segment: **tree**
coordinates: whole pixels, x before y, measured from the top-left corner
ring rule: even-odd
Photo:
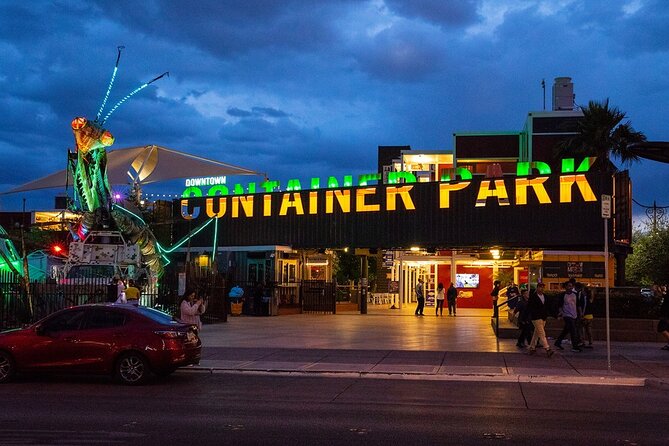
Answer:
[[[335,278],[339,284],[345,284],[351,282],[359,282],[361,275],[361,258],[355,254],[342,251],[335,251],[333,270]],[[375,256],[370,256],[368,259],[368,280],[370,284],[376,279],[376,263],[377,261]]]
[[[626,114],[615,107],[610,107],[608,98],[602,102],[589,100],[588,106],[582,109],[583,117],[578,123],[578,134],[567,140],[557,148],[561,157],[586,156],[597,156],[596,164],[601,171],[617,170],[611,161],[612,156],[618,158],[624,163],[638,161],[639,157],[628,148],[629,144],[646,141],[646,136],[642,133],[634,130],[629,120],[625,121]]]
[[[665,284],[669,283],[669,225],[662,221],[654,230],[649,226],[644,229],[635,231],[633,238],[633,253],[628,256],[626,263],[626,281],[640,285],[649,286],[653,284]]]

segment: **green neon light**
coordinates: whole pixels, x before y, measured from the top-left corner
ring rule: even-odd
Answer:
[[[215,222],[214,237],[212,253],[212,264],[215,260],[215,258],[217,247],[217,243],[218,227],[219,219],[217,218],[216,217]]]
[[[530,176],[534,170],[540,175],[550,175],[552,170],[549,164],[541,161],[516,163],[516,176]],[[583,159],[577,167],[573,158],[566,158],[561,160],[561,166],[562,174],[577,172],[588,172],[597,157],[589,157]],[[459,168],[450,169],[447,173],[442,174],[439,180],[443,182],[452,181],[458,178],[463,181],[473,180],[473,173],[465,168]],[[389,172],[387,184],[408,183],[418,182],[416,176],[411,172]],[[377,173],[358,175],[358,185],[363,187],[374,181],[380,182],[383,174]],[[256,183],[249,183],[246,188],[240,184],[235,184],[233,191],[235,195],[256,194]],[[260,184],[260,189],[267,193],[271,193],[280,188],[280,182],[267,180]],[[197,186],[188,186],[182,195],[183,198],[198,197],[203,197],[202,189]],[[222,195],[227,195],[229,191],[228,187],[224,185],[216,185],[208,190],[207,196]],[[299,179],[289,179],[286,191],[301,191],[302,187]],[[327,180],[327,189],[340,188],[340,182],[337,177],[329,176]],[[310,178],[310,188],[314,190],[321,189],[321,178]],[[342,187],[353,187],[353,175],[344,175]]]
[[[596,159],[596,157],[585,157],[576,170],[578,172],[587,172],[594,163]]]
[[[166,266],[170,264],[171,262],[171,260],[164,254],[165,250],[159,242],[156,242],[156,246],[160,255],[166,262],[164,266]]]
[[[22,261],[15,260],[10,262],[13,267],[18,270],[22,270]],[[5,271],[13,271],[13,270],[9,265],[7,262],[3,261],[0,264],[0,269],[4,270]]]
[[[137,219],[143,224],[146,225],[146,224],[142,217],[121,206],[114,204],[113,207],[114,209],[118,209],[123,211],[130,215],[134,216]]]
[[[290,179],[287,184],[286,189],[288,191],[297,191],[302,190],[301,184],[299,180],[297,179]]]
[[[164,252],[168,253],[172,253],[172,252],[180,247],[190,239],[196,235],[200,232],[211,223],[214,219],[209,219],[202,225],[201,226],[185,236],[184,238],[175,245],[168,249],[164,249]]]
[[[461,180],[471,180],[473,177],[471,171],[465,168],[455,168],[454,177],[458,177],[459,176]],[[451,181],[451,178],[449,174],[445,173],[441,176],[441,182],[446,182]]]
[[[551,168],[547,163],[539,161],[533,162],[517,162],[517,176],[529,176],[532,169],[536,169],[540,175],[547,175],[551,174]]]
[[[183,198],[196,197],[202,197],[202,192],[200,188],[194,186],[190,186],[185,189],[182,195]]]
[[[207,195],[209,196],[224,195],[228,195],[229,193],[229,188],[225,185],[215,185],[210,188]]]
[[[333,176],[329,176],[327,184],[328,184],[327,188],[336,188],[340,187],[339,182],[337,178]],[[345,175],[343,179],[343,186],[341,187],[349,187],[353,186],[352,175]]]
[[[264,182],[260,185],[265,191],[266,192],[273,192],[274,189],[279,187],[280,185],[279,181],[269,181],[269,180]]]
[[[371,174],[365,174],[359,175],[358,181],[358,185],[361,186],[367,186],[369,181],[377,181],[381,180],[381,174],[379,173],[375,173]]]
[[[597,157],[585,157],[581,162],[575,172],[581,172],[581,173],[589,171],[589,170],[594,163]],[[575,161],[573,158],[567,158],[562,160],[562,174],[569,173],[574,173],[574,169]]]
[[[416,177],[413,173],[409,172],[389,172],[388,177],[388,184],[398,184],[400,179],[404,179],[406,183],[414,183],[417,181]]]
[[[574,159],[572,158],[565,158],[567,159],[562,159],[561,167],[561,171],[563,174],[566,173],[573,173],[574,171]]]

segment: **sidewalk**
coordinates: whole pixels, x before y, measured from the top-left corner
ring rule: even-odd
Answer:
[[[301,376],[316,374],[328,376],[397,379],[545,382],[560,384],[586,384],[634,386],[655,385],[669,389],[669,351],[662,351],[660,343],[611,343],[611,371],[608,370],[606,342],[596,340],[594,349],[571,353],[567,342],[564,349],[548,359],[541,348],[532,356],[515,346],[515,339],[497,339],[491,329],[489,311],[460,309],[457,317],[437,317],[429,310],[424,317],[413,316],[413,308],[393,310],[371,308],[368,315],[352,314],[323,315],[307,314],[272,317],[230,317],[227,323],[204,326],[201,335],[204,344],[201,365],[190,369],[215,373],[253,373]]]

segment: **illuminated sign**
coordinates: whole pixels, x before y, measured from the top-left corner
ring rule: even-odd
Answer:
[[[188,189],[188,187],[193,187],[208,186],[226,184],[227,176],[217,176],[215,177],[208,177],[190,178],[185,180],[185,185]]]
[[[244,218],[301,215],[365,213],[404,211],[415,211],[417,207],[413,196],[416,178],[411,172],[391,172],[388,176],[388,184],[368,185],[372,181],[381,181],[379,173],[359,175],[357,188],[352,187],[352,176],[344,176],[342,189],[337,178],[329,176],[326,190],[321,190],[319,178],[311,178],[311,189],[303,191],[299,179],[288,180],[286,192],[275,192],[280,186],[279,181],[265,181],[258,186],[265,192],[256,193],[256,183],[249,183],[246,188],[238,183],[233,188],[232,196],[228,185],[218,184],[210,187],[205,196],[201,187],[192,185],[185,190],[181,202],[181,214],[184,219],[196,219],[200,217],[219,218],[226,216],[233,218]],[[551,169],[545,162],[517,162],[516,178],[483,179],[474,186],[471,173],[464,169],[456,169],[454,176],[460,179],[452,181],[447,174],[436,183],[438,192],[437,209],[449,209],[454,196],[472,187],[477,187],[473,206],[485,208],[493,203],[499,207],[527,205],[530,199],[541,205],[555,203],[571,203],[575,200],[594,203],[597,199],[586,175],[596,158],[586,158],[575,168],[574,159],[564,159],[558,181],[559,187],[550,194],[545,184],[551,177]],[[190,198],[204,198],[204,205],[192,203]]]

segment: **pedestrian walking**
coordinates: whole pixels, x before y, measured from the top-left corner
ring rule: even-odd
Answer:
[[[530,345],[533,332],[533,327],[529,310],[529,291],[525,288],[521,289],[521,293],[519,301],[514,309],[514,313],[518,322],[518,327],[520,330],[516,345],[519,348],[525,348],[526,345]]]
[[[578,333],[576,322],[578,315],[577,303],[578,297],[574,289],[574,284],[571,280],[563,284],[565,291],[560,294],[558,298],[558,303],[559,307],[558,318],[562,317],[564,324],[563,329],[553,345],[557,348],[563,351],[562,342],[569,333],[572,345],[572,351],[577,352],[583,351],[580,346],[581,342]]]
[[[592,325],[594,318],[594,296],[587,286],[584,285],[579,296],[579,312],[581,316],[580,324],[581,328],[580,337],[582,346],[586,348],[593,348]],[[588,340],[588,344],[585,344],[584,340]]]
[[[498,316],[498,309],[497,304],[500,290],[501,282],[502,281],[496,280],[493,283],[493,288],[490,294],[491,298],[492,298],[493,310],[493,318],[497,318]]]
[[[456,308],[457,294],[457,290],[454,285],[455,284],[451,283],[447,293],[448,308],[449,316],[456,316]]]
[[[415,288],[415,292],[417,300],[417,306],[415,311],[415,315],[419,316],[423,316],[423,313],[425,301],[424,292],[423,279],[419,278],[417,284]]]
[[[534,328],[534,332],[531,339],[529,347],[529,354],[533,354],[536,353],[536,345],[539,340],[546,351],[547,357],[551,357],[554,352],[550,347],[547,340],[545,332],[545,325],[548,314],[548,310],[546,298],[543,292],[545,287],[543,283],[538,283],[535,291],[530,297],[528,303],[528,309],[530,318]]]
[[[437,289],[436,300],[436,306],[435,310],[436,316],[443,316],[443,311],[445,295],[444,285],[440,282],[438,285]],[[450,313],[450,308],[449,311]]]
[[[200,298],[196,298],[196,293],[194,290],[188,289],[184,294],[180,307],[180,320],[185,323],[196,325],[199,331],[202,327],[201,318],[200,316],[205,312],[206,308],[204,300]]]

